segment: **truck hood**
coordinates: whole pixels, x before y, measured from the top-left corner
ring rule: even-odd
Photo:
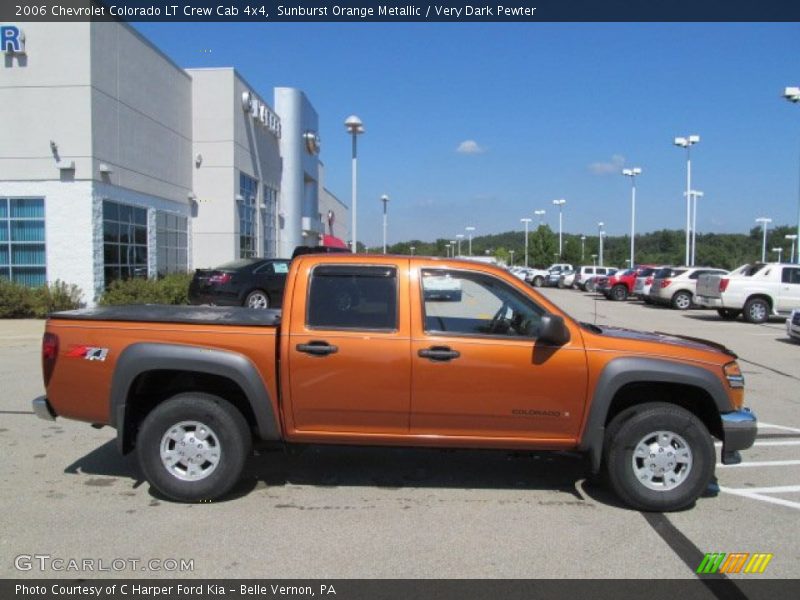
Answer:
[[[694,337],[662,332],[648,332],[616,327],[583,324],[593,333],[601,338],[617,340],[628,340],[637,342],[663,344],[678,349],[688,349],[709,352],[716,354],[722,353],[734,359],[738,356],[732,351],[723,345],[713,341]]]

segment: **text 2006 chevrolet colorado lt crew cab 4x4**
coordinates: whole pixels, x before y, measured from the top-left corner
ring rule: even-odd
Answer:
[[[625,502],[641,510],[677,510],[693,503],[709,484],[716,462],[712,436],[723,441],[722,462],[738,462],[738,451],[754,444],[757,419],[743,406],[744,382],[734,354],[714,342],[576,323],[543,296],[500,268],[473,262],[417,257],[348,255],[305,255],[291,262],[282,312],[232,308],[141,306],[91,309],[53,314],[48,321],[43,341],[43,369],[47,395],[32,402],[37,415],[51,419],[58,416],[115,427],[121,452],[136,451],[142,471],[153,486],[169,498],[196,502],[224,496],[238,480],[253,442],[311,443],[584,451],[595,471],[604,470],[608,483]],[[461,290],[459,295],[426,294],[427,287],[438,289],[446,278]]]

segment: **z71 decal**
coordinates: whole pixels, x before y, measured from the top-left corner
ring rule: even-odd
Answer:
[[[109,351],[107,348],[84,346],[72,346],[66,355],[67,357],[78,358],[83,358],[90,361],[98,361],[102,362],[105,361]]]

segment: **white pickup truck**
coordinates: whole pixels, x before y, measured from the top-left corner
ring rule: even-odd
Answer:
[[[715,308],[723,319],[732,320],[743,314],[744,319],[751,323],[764,323],[772,316],[788,316],[794,308],[800,308],[800,265],[783,263],[754,263],[742,266],[727,275],[701,275],[698,280],[695,303],[702,307]]]
[[[548,276],[553,272],[561,272],[573,270],[573,266],[571,264],[563,263],[554,263],[546,269],[529,269],[528,275],[526,273],[525,281],[536,287],[541,287],[546,285]]]

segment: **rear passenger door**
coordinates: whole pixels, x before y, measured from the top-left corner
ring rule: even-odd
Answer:
[[[781,312],[789,312],[795,308],[800,308],[800,267],[782,267],[781,281],[777,309]]]
[[[281,386],[290,393],[283,399],[296,433],[332,432],[408,434],[410,391],[410,349],[407,302],[400,302],[400,298],[407,298],[407,261],[388,261],[384,264],[353,265],[344,263],[316,264],[304,277],[302,270],[298,275],[288,333],[288,346],[283,346],[289,369],[282,372],[290,379]]]

